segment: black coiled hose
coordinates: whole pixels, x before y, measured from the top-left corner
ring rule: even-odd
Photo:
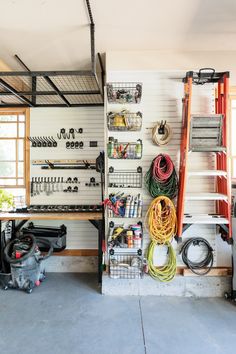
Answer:
[[[205,239],[201,237],[197,237],[195,238],[191,238],[185,242],[180,251],[180,254],[182,254],[182,259],[186,266],[194,273],[198,275],[206,275],[211,270],[213,263],[213,250],[208,241]],[[188,256],[188,253],[191,246],[200,246],[204,247],[207,251],[207,253],[204,259],[203,259],[198,262],[191,261]]]

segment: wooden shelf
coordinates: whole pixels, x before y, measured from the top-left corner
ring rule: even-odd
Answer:
[[[86,256],[84,257],[91,256],[98,256],[98,250],[96,249],[66,249],[60,252],[57,252],[53,253],[53,256]]]
[[[79,213],[79,212],[75,213],[71,212],[65,213],[59,213],[53,212],[55,213],[0,213],[0,219],[1,221],[12,220],[101,220],[102,218],[102,212],[83,212]]]

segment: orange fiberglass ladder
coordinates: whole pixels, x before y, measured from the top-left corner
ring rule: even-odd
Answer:
[[[231,205],[231,180],[229,166],[229,150],[227,138],[227,126],[229,122],[228,113],[229,77],[229,72],[215,72],[214,69],[202,69],[198,72],[187,72],[184,80],[183,116],[181,149],[179,179],[179,189],[177,207],[177,233],[176,237],[177,242],[181,242],[183,233],[192,225],[197,224],[211,224],[219,226],[219,231],[223,239],[232,244]],[[191,115],[192,84],[200,85],[208,83],[215,84],[216,88],[215,109],[215,114]],[[215,193],[186,193],[187,178],[191,176],[211,176],[216,178],[216,189]],[[190,152],[207,152],[215,154],[215,170],[189,171],[188,166],[188,156]],[[209,200],[215,201],[215,208],[216,214],[186,214],[185,205],[186,200],[196,201]]]

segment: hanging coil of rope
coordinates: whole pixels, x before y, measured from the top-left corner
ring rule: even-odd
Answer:
[[[169,142],[172,137],[172,131],[170,126],[166,122],[161,121],[160,123],[158,122],[152,129],[152,139],[153,143],[159,146],[165,145],[169,143]]]
[[[213,250],[208,241],[205,239],[201,237],[197,237],[195,238],[191,238],[185,242],[180,251],[180,254],[182,254],[182,259],[186,266],[194,273],[198,275],[206,275],[211,269],[213,265]],[[203,258],[199,261],[191,261],[189,257],[189,251],[192,246],[195,247],[195,246],[202,247],[206,252],[204,258]]]
[[[147,257],[148,263],[148,267],[149,273],[154,279],[158,279],[162,282],[167,282],[171,281],[174,277],[176,273],[176,267],[177,269],[176,262],[176,255],[174,250],[172,246],[169,242],[166,243],[168,258],[167,262],[164,266],[158,267],[154,266],[153,261],[153,256],[156,245],[153,241],[149,245]]]
[[[167,197],[163,196],[159,196],[152,201],[145,217],[145,225],[149,233],[151,239],[154,243],[159,244],[164,244],[167,242],[171,241],[173,237],[176,233],[176,214],[175,207],[172,201]]]
[[[173,162],[168,154],[160,154],[154,158],[152,162],[150,167],[145,176],[145,185],[152,197],[154,198],[158,196],[166,196],[172,199],[177,195],[178,187],[178,181],[177,176]]]

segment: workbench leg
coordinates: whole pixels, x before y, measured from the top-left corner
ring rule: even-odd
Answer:
[[[16,237],[16,225],[15,220],[11,220],[12,226],[11,240],[15,239]]]
[[[104,238],[103,232],[104,234],[103,220],[99,220],[98,223],[98,281],[100,285],[102,282],[103,264],[103,236]]]

